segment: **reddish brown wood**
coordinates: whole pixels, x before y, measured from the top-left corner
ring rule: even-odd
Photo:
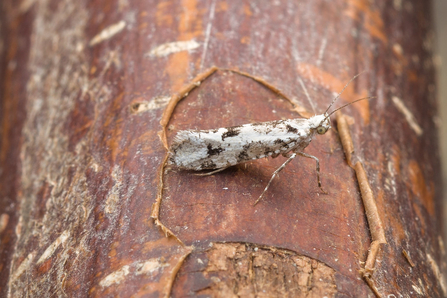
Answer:
[[[265,186],[272,172],[284,161],[281,157],[240,165],[208,177],[198,177],[186,172],[165,171],[160,220],[185,246],[172,237],[167,238],[151,219],[151,207],[157,198],[158,172],[166,151],[158,135],[161,118],[169,98],[209,67],[235,68],[268,81],[308,111],[322,113],[333,97],[353,75],[368,69],[344,93],[338,105],[369,95],[378,96],[375,100],[358,103],[342,111],[353,119],[350,128],[357,159],[364,165],[385,230],[387,244],[380,253],[372,279],[381,295],[445,297],[445,256],[441,230],[441,181],[435,122],[436,111],[432,57],[432,33],[429,1],[369,1],[359,0],[268,2],[238,1],[141,1],[135,0],[95,1],[2,1],[0,17],[2,40],[0,45],[1,119],[0,158],[0,296],[66,296],[180,297],[232,293],[243,296],[306,295],[321,297],[321,293],[338,297],[372,297],[372,291],[360,275],[371,239],[354,171],[347,165],[336,129],[316,138],[305,151],[320,158],[323,187],[330,193],[324,196],[317,187],[314,162],[298,157],[273,182],[265,198],[255,207],[251,206]],[[176,105],[166,131],[168,144],[178,129],[205,129],[298,116],[293,105],[254,80],[236,73],[217,71]],[[160,52],[160,44],[189,40],[190,50]],[[299,81],[303,81],[312,100],[308,101]],[[403,115],[401,103],[415,118]],[[299,277],[289,284],[289,277]]]

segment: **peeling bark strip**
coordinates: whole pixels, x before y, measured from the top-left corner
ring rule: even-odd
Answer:
[[[361,162],[357,162],[354,167],[358,182],[367,219],[369,224],[372,241],[370,245],[369,252],[362,274],[365,280],[371,288],[378,298],[382,296],[371,279],[375,269],[375,264],[378,255],[381,249],[381,245],[386,243],[385,232],[370,185],[368,181],[368,178]],[[352,167],[352,155],[354,152],[354,148],[348,125],[344,115],[340,112],[337,112],[336,115],[339,133],[348,164]]]
[[[347,120],[346,119],[341,113],[342,112],[338,112],[336,116],[337,123],[337,127],[339,131],[339,137],[340,137],[343,148],[344,154],[345,152],[347,162],[350,167],[353,168],[352,161],[351,161],[353,153],[354,153],[354,148]]]
[[[214,297],[237,297],[251,297],[250,295],[259,295],[259,297],[286,297],[297,298],[304,297],[308,298],[335,297],[337,290],[335,279],[336,271],[327,265],[317,260],[287,250],[250,244],[232,243],[213,243],[211,248],[205,252],[208,259],[206,267],[201,270],[204,279],[209,281],[208,287],[198,290],[193,294]]]
[[[163,113],[160,123],[162,127],[162,131],[159,132],[159,135],[166,149],[168,149],[167,139],[166,132],[167,126],[175,108],[179,101],[185,97],[196,87],[200,86],[201,82],[214,73],[219,68],[215,67],[211,67],[211,68],[204,72],[199,74],[193,79],[191,83],[183,87],[179,92],[172,96],[166,108]]]
[[[290,102],[294,108],[295,111],[301,116],[305,118],[309,118],[315,115],[309,112],[295,100],[291,97],[288,96],[275,86],[268,82],[264,79],[260,77],[251,75],[251,74],[239,70],[233,69],[221,69],[223,70],[230,71],[236,73],[254,80],[274,92],[274,93]]]

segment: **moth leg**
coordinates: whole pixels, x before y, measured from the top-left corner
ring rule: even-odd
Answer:
[[[318,183],[319,188],[320,188],[323,193],[328,194],[322,187],[321,185],[320,174],[320,168],[319,159],[317,157],[307,154],[303,152],[295,152],[299,155],[308,158],[314,159],[316,162],[316,168]]]
[[[225,168],[221,168],[210,172],[204,173],[196,173],[193,175],[200,176],[206,176],[214,174],[222,171],[228,168],[229,167],[223,167]]]
[[[289,151],[285,153],[282,153],[282,157],[283,156],[287,158],[289,158],[291,156],[290,153],[292,151]]]
[[[265,188],[263,192],[253,205],[254,206],[260,201],[265,193],[269,187],[272,181],[279,172],[291,161],[296,157],[297,153],[293,153],[278,169],[274,172],[270,180]]]

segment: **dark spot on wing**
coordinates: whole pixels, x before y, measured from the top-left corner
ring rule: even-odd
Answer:
[[[216,169],[216,165],[213,161],[209,160],[205,160],[201,166],[201,168],[205,170],[208,169]]]
[[[219,153],[223,151],[223,149],[219,147],[217,148],[212,148],[212,145],[210,144],[209,143],[207,147],[208,151],[207,152],[208,156],[218,155]]]
[[[273,151],[269,148],[268,148],[264,150],[264,155],[269,156],[271,155],[269,154],[273,154]]]
[[[237,159],[238,163],[244,161],[249,160],[249,159],[248,155],[246,151],[242,151],[238,156]]]
[[[264,125],[265,126],[261,129],[255,129],[257,132],[266,134],[266,135],[270,134],[273,130],[275,128],[279,125],[283,123],[285,121],[283,120],[276,120],[278,121],[273,121],[264,123],[260,123]]]
[[[238,156],[237,159],[238,163],[240,162],[249,160],[248,151],[250,147],[250,144],[245,144],[247,145],[244,145],[242,150]]]
[[[238,126],[234,127],[231,127],[227,128],[227,132],[226,132],[222,134],[222,141],[224,141],[226,137],[231,137],[239,135],[240,131],[240,127]]]
[[[286,125],[288,132],[295,133],[297,133],[298,129],[289,125]]]
[[[278,121],[273,121],[271,122],[272,126],[276,128],[276,126],[281,124],[285,121],[283,120],[276,120]]]
[[[281,144],[285,142],[279,138],[275,140],[274,143],[275,144]]]

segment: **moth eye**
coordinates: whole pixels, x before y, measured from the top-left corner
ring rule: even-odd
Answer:
[[[317,127],[317,133],[320,134],[325,134],[327,130],[325,127],[321,126]]]

